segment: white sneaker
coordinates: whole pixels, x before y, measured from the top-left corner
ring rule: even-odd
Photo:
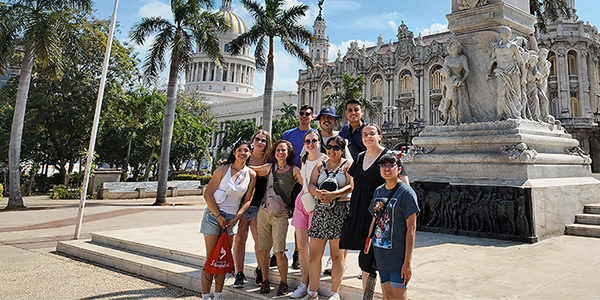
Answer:
[[[341,300],[341,299],[338,293],[332,292],[331,297],[330,295],[329,300]]]
[[[317,300],[319,299],[318,294],[315,294],[315,296],[311,296],[308,292],[305,297],[304,295],[304,299],[303,297],[302,300]]]
[[[327,275],[331,275],[332,265],[332,260],[330,256],[326,264],[325,268],[323,272],[323,274]]]
[[[306,284],[302,283],[292,294],[290,297],[293,298],[301,298],[308,294],[307,293],[308,288]]]

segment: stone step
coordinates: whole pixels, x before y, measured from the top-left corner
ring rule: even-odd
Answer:
[[[201,293],[201,268],[205,260],[203,256],[195,254],[126,240],[101,234],[92,234],[93,240],[77,240],[58,242],[56,251],[62,253],[113,268],[198,292]],[[230,291],[239,294],[240,298],[249,297],[253,299],[272,299],[276,294],[276,289],[281,280],[275,267],[270,269],[271,293],[265,295],[258,292],[259,288],[253,284],[254,280],[254,266],[246,265],[244,271],[248,280],[244,288],[239,289],[231,287],[234,281],[233,276],[228,276],[224,286]],[[342,285],[339,292],[342,299],[362,299],[362,290],[358,287]],[[288,274],[288,283],[290,287],[290,294],[301,282],[301,276]],[[322,296],[332,289],[330,281],[321,280],[319,290]],[[381,297],[381,292],[376,292],[374,297]]]
[[[584,206],[584,213],[593,214],[600,214],[600,204],[589,204]]]
[[[600,226],[596,225],[578,224],[574,224],[570,225],[566,225],[566,234],[571,235],[583,236],[590,237],[599,237],[600,239]]]
[[[600,214],[587,214],[583,213],[585,214],[577,214],[575,220],[576,223],[581,224],[596,225],[600,225]]]

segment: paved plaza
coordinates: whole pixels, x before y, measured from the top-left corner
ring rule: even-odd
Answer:
[[[600,288],[597,283],[600,276],[600,239],[566,236],[544,240],[535,244],[524,244],[497,240],[418,232],[413,261],[413,277],[409,289],[410,299],[600,299]],[[94,264],[60,254],[55,251],[57,242],[72,239],[77,211],[78,200],[51,200],[46,197],[25,198],[25,204],[31,209],[24,211],[0,211],[0,299],[199,299],[198,293]],[[153,199],[120,200],[93,200],[87,202],[81,238],[88,239],[92,232],[118,232],[137,235],[136,239],[160,240],[164,243],[178,243],[177,247],[203,252],[202,238],[198,233],[200,219],[205,207],[202,197],[167,198],[174,206],[158,207],[151,206]],[[349,269],[344,278],[344,285],[360,287],[360,281],[354,276],[359,272],[355,262],[356,252],[349,254]],[[254,293],[233,294],[226,288],[226,299],[254,299]],[[255,264],[253,253],[248,253],[246,263],[250,265]],[[0,207],[6,206],[6,199],[0,199]],[[174,229],[185,232],[173,234]],[[250,241],[246,250],[252,249]]]

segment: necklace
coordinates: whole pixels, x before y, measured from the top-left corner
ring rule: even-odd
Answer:
[[[286,165],[282,166],[284,167],[277,165],[277,169],[280,170],[284,169],[288,166]]]

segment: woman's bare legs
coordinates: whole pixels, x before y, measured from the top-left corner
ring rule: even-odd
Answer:
[[[319,286],[319,282],[321,273],[321,262],[324,251],[327,241],[322,239],[312,238],[310,241],[310,255],[309,262],[310,260],[309,273],[309,291],[317,292]]]
[[[296,245],[298,248],[299,259],[301,272],[301,277],[302,283],[308,285],[309,281],[309,244],[308,229],[295,228],[296,241]]]

